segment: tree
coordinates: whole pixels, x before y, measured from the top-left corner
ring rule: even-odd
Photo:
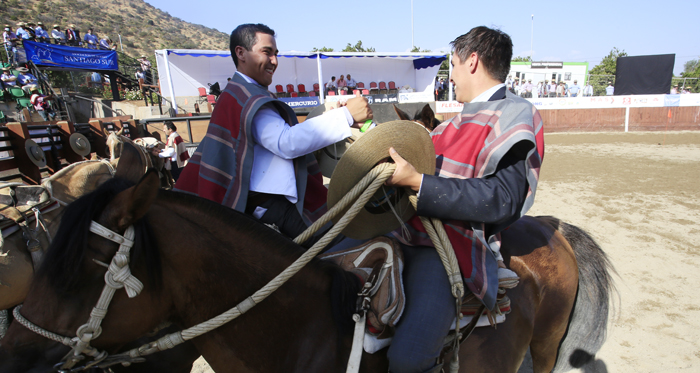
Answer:
[[[531,62],[531,57],[529,56],[524,57],[518,56],[514,58],[513,57],[512,62]]]
[[[429,50],[421,50],[420,47],[414,46],[411,51],[411,53],[421,52],[425,53],[432,52]]]
[[[699,78],[700,76],[700,60],[696,59],[688,61],[684,64],[684,70],[681,74],[681,77],[690,77]]]
[[[594,89],[594,95],[605,95],[605,88],[608,82],[613,82],[613,77],[616,73],[616,66],[617,58],[627,56],[627,53],[623,50],[619,50],[618,48],[614,47],[608,55],[603,58],[601,62],[589,71],[590,81]]]
[[[311,52],[333,52],[334,50],[333,48],[329,48],[324,46],[325,47],[319,48],[321,49],[314,47]]]
[[[370,47],[366,48],[363,47],[362,42],[363,41],[359,40],[358,41],[353,47],[349,42],[347,45],[342,51],[345,52],[375,52],[375,48]]]

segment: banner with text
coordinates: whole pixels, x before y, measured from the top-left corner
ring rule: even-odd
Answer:
[[[58,67],[72,69],[99,70],[118,70],[118,59],[116,51],[106,50],[97,50],[81,48],[34,42],[26,40],[23,42],[26,53],[27,59],[33,61],[36,65]]]
[[[284,102],[292,108],[305,107],[314,107],[320,105],[320,99],[316,95],[312,97],[300,97],[280,98],[278,99]]]
[[[538,110],[559,109],[586,109],[609,108],[646,107],[700,106],[700,93],[698,94],[660,95],[644,95],[610,96],[578,97],[546,98],[536,98],[528,99]],[[462,111],[463,104],[455,101],[436,101],[436,113],[454,113]]]

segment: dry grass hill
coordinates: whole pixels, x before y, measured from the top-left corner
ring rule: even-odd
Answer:
[[[49,30],[56,23],[64,30],[68,24],[75,24],[83,36],[90,26],[98,36],[108,35],[114,42],[118,42],[120,33],[125,54],[132,56],[147,55],[151,57],[156,49],[176,48],[224,50],[228,49],[228,34],[205,26],[188,23],[148,4],[142,0],[120,0],[102,1],[80,0],[1,0],[0,5],[0,22],[14,26],[17,22],[42,21]]]

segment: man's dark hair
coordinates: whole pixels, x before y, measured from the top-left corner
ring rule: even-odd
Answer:
[[[457,54],[462,62],[466,61],[472,53],[476,53],[491,77],[501,82],[505,82],[507,76],[510,69],[510,64],[512,57],[512,50],[513,46],[511,38],[505,33],[501,31],[488,28],[484,26],[480,26],[472,29],[466,34],[458,37],[450,43],[453,48],[453,52]]]
[[[177,131],[177,129],[175,125],[172,121],[165,121],[164,124],[167,128],[173,131]]]
[[[230,35],[230,51],[235,65],[238,67],[238,61],[235,51],[236,46],[241,46],[250,51],[257,41],[256,33],[261,32],[275,37],[275,31],[263,24],[243,24],[235,28]]]
[[[331,80],[335,80],[336,77],[334,76],[332,76]]]

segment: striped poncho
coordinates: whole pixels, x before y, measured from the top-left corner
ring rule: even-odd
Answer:
[[[194,194],[208,199],[241,212],[245,211],[253,162],[253,152],[254,142],[251,128],[256,112],[265,105],[274,108],[289,125],[297,124],[296,116],[290,107],[277,99],[264,87],[249,83],[236,73],[220,96],[211,117],[206,135],[182,172],[174,189],[183,192]],[[298,198],[297,208],[308,223],[320,217],[325,211],[327,191],[323,185],[322,178],[318,165],[311,154],[294,160]]]
[[[500,161],[514,145],[524,141],[530,143],[531,147],[524,162],[528,191],[522,209],[507,224],[500,226],[488,225],[482,222],[473,222],[454,220],[442,220],[455,252],[464,280],[468,288],[491,310],[495,304],[498,286],[496,253],[500,252],[500,232],[528,211],[534,201],[540,167],[544,154],[544,142],[541,117],[535,107],[525,100],[508,93],[505,98],[499,100],[466,104],[461,114],[437,127],[431,134],[437,157],[435,176],[450,178],[484,178],[496,172]],[[408,227],[411,234],[408,240],[395,233],[398,239],[409,245],[433,246],[417,216],[409,221]]]

